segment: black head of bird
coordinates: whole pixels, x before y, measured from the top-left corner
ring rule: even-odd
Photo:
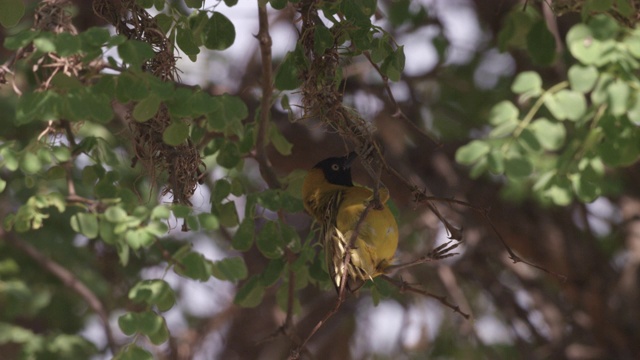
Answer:
[[[321,161],[314,166],[315,169],[321,169],[326,180],[328,182],[335,185],[349,186],[353,186],[351,171],[351,166],[354,160],[357,156],[356,152],[352,152],[347,155],[342,157],[332,157]]]

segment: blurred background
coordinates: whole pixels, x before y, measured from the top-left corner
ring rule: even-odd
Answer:
[[[506,175],[487,173],[469,175],[470,168],[456,163],[456,150],[488,133],[491,108],[502,100],[517,101],[510,87],[516,75],[534,69],[548,86],[567,79],[567,69],[577,61],[566,50],[566,32],[583,19],[580,12],[552,11],[544,1],[472,0],[379,0],[374,24],[386,30],[404,50],[407,61],[400,80],[389,85],[401,111],[413,122],[413,127],[395,116],[397,108],[387,95],[380,75],[363,56],[349,58],[343,64],[344,103],[372,123],[388,164],[427,193],[445,199],[454,198],[488,210],[489,223],[477,209],[435,202],[446,219],[465,232],[458,256],[401,270],[392,276],[446,298],[472,317],[468,320],[432,298],[391,288],[388,296],[374,299],[367,288],[350,297],[311,340],[302,358],[353,359],[634,359],[640,358],[640,212],[639,164],[606,169],[607,190],[587,204],[574,199],[561,206],[535,197],[527,183],[514,186]],[[133,258],[127,267],[120,266],[115,248],[60,230],[55,234],[34,231],[29,239],[53,259],[69,267],[96,288],[106,306],[118,344],[132,341],[117,329],[117,317],[131,307],[125,298],[129,288],[139,279],[165,278],[177,294],[177,304],[164,315],[172,338],[158,347],[137,339],[159,359],[284,359],[336,303],[336,295],[330,287],[304,286],[295,294],[301,303],[286,334],[277,331],[286,319],[281,304],[281,282],[266,288],[262,301],[253,309],[234,305],[237,284],[212,278],[202,283],[166,271],[159,249]],[[37,334],[79,334],[101,350],[86,355],[95,359],[110,358],[100,320],[58,281],[42,275],[42,270],[18,248],[0,242],[0,351],[18,359],[24,341],[2,341],[3,329],[16,324]],[[240,97],[248,107],[247,122],[255,118],[262,92],[257,2],[242,0],[230,7],[219,1],[206,1],[204,8],[213,7],[231,20],[237,32],[234,44],[226,51],[202,51],[194,63],[184,56],[177,63],[182,83],[201,86],[212,94],[228,93]],[[293,110],[292,118],[276,99],[272,114],[273,122],[293,146],[287,157],[269,146],[268,155],[274,170],[280,177],[309,168],[326,157],[343,155],[353,146],[314,119],[301,119],[299,92],[289,91],[275,94],[287,95]],[[393,177],[383,173],[383,181],[390,191],[401,234],[396,262],[405,263],[447,241],[447,231],[427,206],[414,203],[411,191]],[[175,223],[164,241],[192,242],[195,249],[214,261],[230,256],[243,256],[250,275],[262,273],[270,262],[253,246],[248,252],[234,251],[230,244],[236,228],[183,233]],[[544,21],[555,40],[553,61],[542,66],[525,49],[503,40],[513,28],[513,12],[531,12]],[[276,11],[267,5],[276,67],[298,41],[299,15],[291,5]],[[191,200],[195,212],[210,212],[210,183],[227,175],[226,170],[214,164],[207,169],[207,182],[197,188]],[[90,1],[75,1],[74,25],[81,31],[106,24],[94,14]],[[522,263],[513,264],[492,227],[520,257],[566,277],[566,281]],[[242,174],[253,189],[266,189],[254,160],[247,157]],[[284,216],[305,240],[312,219],[302,211]],[[2,193],[1,217],[14,210],[21,192]],[[126,136],[117,137],[119,157],[126,167],[133,151]],[[139,169],[122,170],[121,186],[140,186]],[[13,276],[11,261],[18,263],[25,290],[7,290]],[[33,135],[23,130],[4,129],[3,140],[27,141]],[[354,181],[371,186],[372,181],[356,161]],[[113,134],[128,132],[122,121],[115,120],[103,127]],[[2,85],[3,108],[11,108],[10,89]],[[235,198],[242,222],[245,197]],[[26,21],[37,4],[27,0]],[[5,48],[0,54],[3,63],[11,54]],[[116,117],[125,118],[124,109],[116,110]]]

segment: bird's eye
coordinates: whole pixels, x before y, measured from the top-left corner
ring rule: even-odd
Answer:
[[[333,164],[332,163],[331,168],[334,171],[338,171],[340,167],[339,166],[338,164]]]

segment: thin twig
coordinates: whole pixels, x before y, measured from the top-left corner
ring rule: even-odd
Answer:
[[[405,122],[412,130],[417,132],[423,136],[429,139],[439,146],[442,144],[431,135],[422,129],[418,126],[406,116],[400,107],[391,90],[388,77],[385,75],[383,73],[379,66],[373,61],[369,52],[365,50],[364,55],[372,66],[381,77],[383,81],[385,90],[390,100],[395,108],[395,112],[392,116],[396,118],[399,118]]]
[[[102,321],[109,349],[111,350],[112,354],[116,354],[118,350],[109,322],[109,316],[99,298],[83,283],[70,271],[64,267],[40,252],[40,251],[31,245],[18,239],[11,233],[7,233],[0,229],[0,237],[9,244],[29,256],[44,269],[56,277],[66,286],[78,294],[98,316]]]
[[[433,294],[425,290],[420,289],[411,285],[404,281],[395,279],[386,275],[381,275],[380,277],[391,284],[397,287],[401,291],[407,291],[419,294],[436,299],[441,303],[468,320],[470,317],[470,315],[462,311],[459,306],[455,305],[451,303],[447,300],[446,296],[441,296]]]

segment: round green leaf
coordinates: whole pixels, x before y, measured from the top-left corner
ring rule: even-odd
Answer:
[[[3,0],[0,4],[0,24],[6,28],[9,28],[17,25],[20,20],[24,15],[25,11],[25,5],[23,0]]]
[[[611,113],[615,116],[623,115],[627,111],[629,103],[629,99],[630,91],[629,87],[625,81],[618,79],[607,88],[607,92],[609,96],[610,109]]]
[[[187,124],[180,122],[175,122],[168,126],[163,133],[163,141],[167,144],[173,146],[177,146],[183,143],[188,138],[189,134],[189,127]]]
[[[118,325],[124,334],[130,336],[135,334],[138,330],[138,323],[136,314],[132,313],[126,313],[118,318]]]
[[[89,213],[79,212],[71,217],[71,226],[73,230],[86,236],[87,238],[92,239],[97,237],[99,232],[97,215]]]
[[[455,157],[457,162],[463,165],[469,165],[473,164],[486,155],[490,151],[491,147],[487,142],[480,140],[473,140],[468,144],[463,146],[457,150]]]
[[[536,120],[528,127],[531,131],[539,143],[544,149],[552,151],[557,150],[564,144],[566,133],[564,125],[560,123],[550,121],[544,117]]]
[[[493,125],[497,126],[505,122],[513,120],[517,120],[519,115],[519,109],[511,102],[506,100],[500,102],[492,107],[489,116],[489,122]]]
[[[274,259],[281,258],[284,254],[284,244],[282,244],[282,238],[276,222],[269,221],[263,226],[256,239],[256,244],[259,251],[268,259]]]
[[[255,225],[253,219],[250,217],[246,217],[240,224],[233,237],[232,242],[232,247],[237,250],[243,252],[249,250],[253,244],[255,229]]]
[[[562,114],[569,120],[577,121],[585,114],[587,106],[586,101],[584,95],[578,92],[569,90],[562,90],[555,94],[555,98],[557,101],[558,107],[560,105]]]
[[[548,29],[545,21],[541,19],[534,23],[531,29],[527,35],[527,49],[534,63],[540,65],[548,65],[552,63],[555,57],[556,51],[556,45],[555,38]]]
[[[248,280],[238,291],[235,296],[234,303],[240,306],[248,308],[253,308],[260,304],[264,295],[264,287],[261,283],[259,277],[255,276]]]
[[[196,43],[194,39],[193,33],[191,29],[182,27],[178,27],[177,31],[176,42],[179,48],[188,56],[195,55],[199,54],[200,50]]]
[[[537,72],[533,71],[525,71],[517,75],[512,85],[511,89],[514,93],[519,94],[525,94],[529,96],[539,96],[542,92],[542,80],[540,76]],[[517,107],[516,110],[517,113]]]
[[[161,103],[160,98],[152,94],[151,95],[139,102],[134,108],[132,114],[135,120],[139,122],[144,122],[152,118],[157,112]]]
[[[124,221],[127,217],[127,213],[122,207],[118,206],[111,206],[106,210],[104,214],[106,219],[111,222],[115,223]]]
[[[512,157],[506,159],[504,165],[505,170],[505,174],[510,177],[517,178],[527,177],[532,173],[533,169],[531,162],[528,158],[524,157]]]
[[[235,40],[236,35],[234,26],[228,18],[219,12],[214,12],[211,18],[206,23],[204,31],[204,46],[213,50],[224,50],[231,46]]]
[[[215,215],[208,213],[202,213],[197,216],[201,228],[205,230],[217,230],[220,226],[219,220],[218,219]]]
[[[568,70],[568,78],[572,89],[579,92],[584,93],[591,91],[595,85],[598,78],[599,74],[597,70],[594,66],[583,66],[575,64]]]
[[[137,69],[141,68],[145,61],[153,57],[155,54],[152,48],[148,43],[136,40],[128,40],[122,44],[118,46],[118,53],[122,59],[122,60],[131,65],[132,68]]]
[[[248,275],[248,270],[244,261],[242,257],[234,257],[230,258],[226,258],[222,260],[214,262],[212,268],[212,275],[217,278],[221,280],[235,281],[245,279]]]
[[[209,269],[208,260],[206,260],[202,254],[195,252],[190,252],[180,260],[180,265],[174,266],[174,271],[179,275],[201,281],[207,281],[211,275]]]

